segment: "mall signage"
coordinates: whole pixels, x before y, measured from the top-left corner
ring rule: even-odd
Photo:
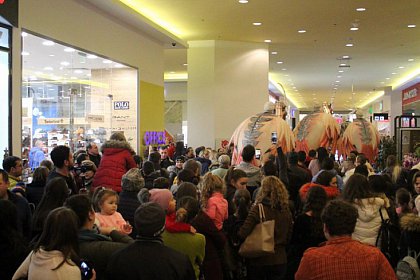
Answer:
[[[129,108],[129,101],[114,101],[114,110],[129,110],[130,106]]]
[[[144,134],[144,142],[146,146],[153,145],[162,145],[166,143],[165,139],[165,131],[146,131]]]
[[[402,91],[402,105],[407,105],[415,102],[420,101],[420,83],[418,83]]]

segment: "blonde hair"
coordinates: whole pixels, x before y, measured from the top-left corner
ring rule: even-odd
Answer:
[[[203,208],[206,208],[208,200],[213,194],[213,193],[218,192],[223,194],[225,189],[224,184],[221,178],[218,176],[211,173],[207,173],[203,178],[202,185],[202,196],[201,200]]]
[[[285,186],[282,181],[278,178],[274,176],[268,176],[263,179],[261,184],[261,188],[258,193],[256,199],[256,203],[261,203],[265,199],[269,199],[271,208],[275,208],[280,206],[282,210],[288,209],[289,205],[289,197],[288,192]]]

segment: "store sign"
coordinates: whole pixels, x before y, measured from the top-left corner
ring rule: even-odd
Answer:
[[[86,117],[86,121],[90,123],[91,122],[102,122],[103,124],[104,120],[104,116],[102,115],[98,115],[88,114]]]
[[[165,144],[165,132],[163,131],[146,131],[144,135],[144,142],[146,146],[151,145],[160,145]]]
[[[114,104],[114,110],[129,110],[129,101],[115,101]]]
[[[402,91],[402,105],[407,105],[415,102],[420,101],[420,83],[418,83]]]
[[[373,116],[374,121],[388,121],[388,113],[374,113]]]
[[[67,118],[38,118],[38,125],[44,125],[61,124],[69,124],[69,119]]]

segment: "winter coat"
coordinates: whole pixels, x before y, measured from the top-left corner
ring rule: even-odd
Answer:
[[[182,232],[180,233],[170,233],[166,229],[162,235],[162,237],[165,245],[175,250],[188,256],[191,263],[194,269],[197,279],[199,279],[200,270],[205,254],[205,238],[202,234],[198,233],[194,234]]]
[[[206,240],[205,252],[205,256],[203,262],[203,266],[204,278],[207,280],[216,280],[223,279],[222,263],[221,261],[220,252],[223,250],[226,240],[224,233],[216,228],[214,224],[208,215],[204,212],[200,211],[196,217],[192,221],[191,225],[200,233],[204,235]]]
[[[172,280],[192,280],[196,279],[193,269],[188,257],[162,244],[162,242],[154,239],[150,240],[138,240],[134,243],[114,254],[108,264],[106,275],[107,279],[118,280],[155,280],[159,279]]]
[[[415,214],[407,214],[401,218],[400,223],[401,228],[402,232],[401,231],[400,246],[400,251],[399,251],[401,259],[408,255],[408,249],[415,251],[418,255],[420,252],[420,216],[416,216]],[[420,262],[420,257],[417,261]]]
[[[133,232],[129,235],[135,238],[137,234],[137,229],[135,225],[134,218],[134,214],[136,210],[140,205],[140,203],[137,197],[138,191],[130,191],[122,190],[122,191],[119,195],[119,199],[118,210],[125,220],[129,222],[133,227],[132,231]]]
[[[110,237],[105,236],[97,233],[95,230],[81,229],[78,234],[79,245],[80,251],[80,257],[90,261],[94,264],[94,267],[97,275],[96,276],[98,280],[103,279],[108,262],[112,254],[128,246],[128,244],[132,243],[135,241],[126,235],[122,234],[115,230],[111,232]]]
[[[26,190],[26,197],[29,203],[33,203],[35,206],[36,208],[38,204],[39,204],[44,193],[46,182],[36,181],[32,182],[32,183],[27,185]]]
[[[101,148],[102,153],[102,157],[100,165],[95,174],[93,182],[93,187],[94,189],[100,186],[110,188],[117,192],[121,192],[121,178],[128,170],[137,166],[132,156],[134,153],[128,142],[122,141],[111,140],[104,143]]]
[[[367,244],[375,246],[376,241],[381,224],[382,220],[379,212],[381,208],[384,220],[389,218],[385,207],[389,207],[389,202],[379,197],[375,197],[373,198],[366,198],[360,200],[362,207],[356,202],[352,204],[357,208],[358,212],[358,217],[355,229],[352,235],[352,238],[361,242]]]
[[[29,167],[33,170],[40,166],[40,163],[45,159],[45,155],[43,151],[38,147],[33,147],[30,151],[28,156],[29,158]]]
[[[317,186],[321,187],[326,191],[328,200],[329,199],[332,199],[338,196],[340,193],[338,188],[328,186],[324,186],[316,183],[310,182],[311,183],[307,183],[302,186],[299,191],[300,198],[302,202],[306,201],[306,197],[308,192],[311,187]]]
[[[274,255],[255,258],[250,258],[249,261],[250,265],[255,266],[266,266],[283,264],[287,264],[286,247],[291,237],[292,231],[292,216],[289,209],[281,209],[280,206],[272,209],[267,200],[263,200],[262,204],[263,204],[266,220],[275,220],[274,241],[275,239],[275,251]],[[248,235],[252,232],[256,224],[260,223],[259,213],[259,209],[258,205],[254,205],[251,209],[243,225],[238,232],[238,236],[241,240],[245,240]]]
[[[70,260],[64,263],[59,269],[53,270],[55,268],[63,261],[63,254],[59,251],[55,250],[51,251],[46,251],[42,249],[35,253],[32,251],[27,257],[17,270],[13,276],[12,280],[24,278],[33,279],[75,279],[73,280],[81,279],[81,273],[79,267]]]

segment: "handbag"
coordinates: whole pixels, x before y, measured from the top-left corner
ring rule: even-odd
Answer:
[[[247,237],[240,247],[239,251],[239,255],[243,257],[249,258],[253,258],[271,255],[275,253],[274,231],[275,224],[274,220],[265,221],[265,216],[264,209],[262,204],[258,204],[259,212],[260,223],[255,226],[252,232]]]

